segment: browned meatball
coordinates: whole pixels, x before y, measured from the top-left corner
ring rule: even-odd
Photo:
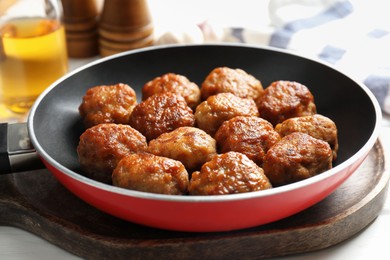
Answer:
[[[316,108],[313,96],[307,87],[297,82],[289,81],[276,81],[266,88],[262,96],[257,103],[261,117],[271,122],[274,126],[278,123],[280,123],[289,118],[294,117],[312,115],[316,113]]]
[[[134,90],[128,85],[120,83],[115,85],[106,85],[93,87],[88,89],[79,108],[79,112],[83,120],[84,124],[87,128],[102,123],[108,123],[127,124],[130,116],[137,103],[136,94]]]
[[[200,90],[197,84],[193,83],[186,77],[182,75],[172,73],[168,73],[158,77],[157,77],[150,81],[145,84],[142,89],[142,99],[145,100],[149,97],[153,95],[158,93],[171,92],[183,96],[187,103],[194,111],[196,107],[200,102]]]
[[[207,162],[202,166],[201,170],[193,173],[189,186],[189,193],[192,195],[218,195],[240,193],[262,190],[272,188],[272,186],[268,179],[264,174],[263,170],[245,155],[237,152],[228,152],[228,153],[216,155],[211,161]]]
[[[181,162],[168,158],[146,153],[140,153],[136,154],[132,154],[122,159],[114,170],[113,173],[113,185],[128,189],[153,193],[177,195],[186,194],[188,190],[188,185],[189,181],[188,174],[184,166]]]
[[[262,95],[263,89],[261,82],[251,75],[246,73],[243,69],[234,69],[226,67],[218,67],[211,71],[206,78],[202,84],[201,91],[203,101],[205,100],[210,96],[220,93],[228,92],[242,98],[250,98],[256,100]]]
[[[230,93],[221,93],[210,97],[206,99],[208,100],[202,102],[196,109],[195,114],[196,125],[201,129],[212,136],[214,135],[223,122],[228,120],[236,116],[258,116],[259,114],[258,110],[255,103],[252,99],[241,98],[234,95]]]
[[[164,93],[155,94],[137,105],[134,109],[129,121],[130,125],[142,133],[147,139],[149,141],[156,138],[162,133],[169,132],[179,127],[186,126],[194,126],[195,120],[193,112],[182,96],[169,92]]]
[[[96,180],[107,183],[111,183],[111,177],[113,169],[115,168],[120,159],[131,153],[136,152],[145,151],[147,148],[146,138],[139,132],[128,125],[124,125],[109,123],[107,124],[100,124],[87,129],[80,137],[80,140],[77,149],[78,157],[82,168],[89,177]]]
[[[216,133],[215,138],[217,142],[220,152],[225,153],[229,151],[234,151],[242,153],[248,156],[248,158],[252,160],[260,166],[262,165],[264,157],[269,148],[280,140],[280,136],[274,129],[271,123],[261,118],[253,116],[237,116],[223,123]]]
[[[264,159],[263,168],[266,175],[274,186],[278,186],[287,184],[306,179],[321,173],[331,168],[332,168],[332,152],[328,143],[322,140],[314,138],[307,134],[298,132],[296,132],[282,138],[282,139],[268,150]]]
[[[216,153],[216,142],[212,137],[202,130],[194,127],[180,127],[168,133],[164,133],[154,140],[150,141],[148,151],[153,154],[174,159],[182,162],[189,173],[199,169],[203,164],[211,159]]]
[[[329,143],[332,150],[333,156],[333,160],[337,159],[338,143],[337,128],[335,123],[329,118],[319,114],[316,114],[311,116],[297,117],[288,119],[277,125],[276,125],[275,129],[282,137],[294,132],[302,132],[310,135],[315,138],[323,140]]]

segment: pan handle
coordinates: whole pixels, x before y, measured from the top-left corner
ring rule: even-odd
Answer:
[[[36,169],[45,168],[44,167],[30,141],[27,128],[27,123],[0,123],[0,175],[10,173]]]

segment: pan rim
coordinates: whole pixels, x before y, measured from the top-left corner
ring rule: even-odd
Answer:
[[[261,197],[267,197],[285,193],[304,188],[329,178],[333,175],[350,167],[358,160],[365,157],[372,148],[379,137],[381,127],[382,115],[382,111],[376,98],[370,90],[365,85],[344,72],[333,67],[329,64],[315,58],[289,50],[282,49],[266,46],[261,46],[248,44],[232,43],[211,43],[209,44],[178,44],[154,46],[128,51],[121,53],[98,59],[80,67],[62,77],[49,86],[37,99],[30,111],[27,123],[30,139],[35,149],[42,159],[64,174],[73,179],[86,185],[102,190],[120,195],[149,200],[167,201],[187,203],[207,203],[224,202],[253,199]],[[203,48],[212,47],[226,47],[249,48],[258,49],[287,54],[313,61],[329,68],[336,72],[345,76],[356,84],[363,90],[370,100],[375,112],[375,124],[372,132],[366,143],[354,154],[349,158],[343,162],[329,170],[313,177],[294,183],[266,190],[235,194],[206,196],[199,196],[191,195],[187,196],[158,194],[126,189],[107,184],[102,183],[86,177],[76,172],[69,169],[58,162],[49,155],[40,144],[36,137],[34,127],[34,117],[39,105],[48,93],[60,83],[75,74],[90,67],[115,59],[125,56],[143,52],[155,51],[160,49],[183,48],[192,48],[199,47]]]

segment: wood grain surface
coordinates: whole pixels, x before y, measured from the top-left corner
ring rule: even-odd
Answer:
[[[256,259],[314,251],[329,247],[347,239],[361,231],[377,217],[383,206],[386,196],[389,177],[389,172],[385,168],[384,156],[381,144],[378,141],[362,165],[348,180],[326,199],[301,213],[273,223],[253,228],[229,232],[203,233],[174,232],[150,228],[123,221],[102,212],[88,205],[70,193],[45,169],[0,176],[0,224],[14,226],[27,230],[74,254],[89,259],[111,258],[120,259],[227,259]]]

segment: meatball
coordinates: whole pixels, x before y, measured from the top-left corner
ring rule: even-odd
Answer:
[[[111,177],[113,169],[115,168],[120,159],[131,153],[137,152],[146,151],[147,147],[146,138],[139,132],[128,125],[124,125],[109,123],[105,124],[100,124],[87,129],[80,137],[80,140],[77,149],[78,157],[82,168],[88,177],[106,183],[111,183]]]
[[[128,189],[153,193],[177,195],[186,194],[188,190],[189,176],[184,166],[181,162],[168,158],[146,153],[139,153],[137,154],[131,154],[120,161],[115,169],[114,169],[112,178],[113,180],[113,185]]]
[[[332,168],[332,151],[328,143],[322,140],[314,138],[307,134],[298,132],[295,132],[284,137],[277,143],[268,150],[264,159],[263,168],[266,175],[274,186],[279,186],[303,180],[321,173],[331,168]]]
[[[246,73],[243,69],[234,69],[226,67],[218,67],[211,71],[206,78],[202,84],[201,93],[203,101],[205,100],[210,96],[220,93],[231,93],[239,97],[244,98],[251,98],[256,100],[262,95],[263,89],[261,82],[251,75]]]
[[[134,90],[128,85],[120,83],[115,85],[106,85],[93,87],[88,89],[79,108],[79,112],[83,120],[84,124],[87,128],[102,123],[108,123],[127,124],[130,116],[137,103],[136,94]]]
[[[241,98],[234,95],[230,93],[221,93],[209,97],[206,101],[204,101],[196,108],[195,115],[196,125],[201,129],[212,136],[214,135],[223,122],[228,120],[236,116],[258,116],[259,114],[258,110],[255,103],[252,99]]]
[[[338,145],[338,141],[337,128],[334,122],[329,118],[319,114],[316,114],[311,116],[297,117],[288,119],[277,125],[276,125],[275,129],[282,137],[294,132],[302,132],[310,135],[315,138],[323,140],[329,143],[332,150],[333,156],[334,161],[337,157]]]
[[[307,87],[297,82],[289,81],[276,81],[266,88],[262,96],[257,103],[259,109],[260,117],[261,117],[271,122],[274,126],[279,123],[280,123],[289,118],[303,116],[312,115],[316,113],[316,108],[313,96]]]
[[[147,139],[149,141],[156,138],[162,133],[169,132],[179,127],[186,126],[194,126],[195,120],[193,112],[182,96],[169,92],[156,94],[136,105],[130,117],[129,124],[134,128],[141,132]]]
[[[181,161],[189,173],[199,169],[203,164],[211,159],[216,153],[216,142],[212,137],[202,130],[194,127],[180,127],[168,133],[163,134],[149,143],[148,151],[153,154],[170,158]]]
[[[262,190],[272,188],[272,186],[268,179],[264,174],[263,170],[245,155],[237,152],[229,152],[214,156],[212,160],[206,163],[202,166],[201,170],[193,173],[189,185],[189,193],[192,195],[218,195],[240,193]]]
[[[171,73],[167,73],[148,82],[143,86],[142,91],[142,99],[145,100],[149,97],[153,95],[158,93],[171,92],[183,96],[186,101],[188,106],[195,110],[196,106],[200,103],[200,90],[197,84],[193,83],[186,77],[182,75]]]
[[[234,151],[242,153],[248,156],[248,158],[252,160],[260,166],[262,165],[264,156],[270,147],[271,147],[280,140],[280,136],[274,129],[271,123],[261,118],[253,116],[237,116],[223,123],[216,133],[215,137],[219,149],[221,153],[225,153],[229,151]]]

